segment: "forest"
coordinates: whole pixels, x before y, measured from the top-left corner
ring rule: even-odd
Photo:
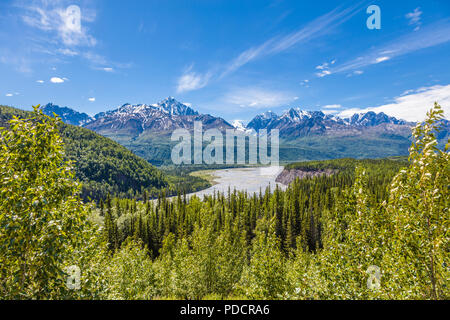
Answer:
[[[74,168],[76,179],[82,182],[82,189],[81,196],[83,200],[91,200],[98,201],[105,198],[109,195],[121,198],[131,198],[142,199],[146,197],[156,197],[163,187],[168,194],[176,195],[178,189],[187,192],[193,192],[211,186],[206,180],[189,175],[190,170],[169,168],[163,171],[159,170],[148,162],[112,140],[95,133],[87,129],[60,122],[58,126],[60,135],[63,141],[66,159],[72,161]],[[0,106],[0,127],[9,127],[9,121],[14,117],[27,118],[32,116],[31,112],[5,106]]]
[[[72,161],[66,157],[59,119],[46,116],[37,108],[27,117],[12,119],[8,128],[1,131],[0,176],[0,299],[437,299],[450,299],[449,195],[450,175],[448,143],[443,150],[438,148],[436,136],[444,112],[437,103],[428,113],[427,120],[413,128],[413,141],[408,159],[355,160],[347,159],[292,164],[287,167],[308,170],[330,168],[336,171],[333,175],[295,180],[286,190],[270,189],[253,194],[231,190],[225,194],[188,198],[180,187],[177,195],[170,199],[164,190],[153,200],[146,191],[142,197],[124,198],[109,193],[97,202],[85,202],[81,196],[83,188],[74,171]]]

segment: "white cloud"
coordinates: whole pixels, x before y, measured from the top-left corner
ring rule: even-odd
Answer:
[[[4,96],[8,97],[12,97],[14,95],[12,93],[8,93]]]
[[[360,75],[364,73],[365,72],[361,70],[357,70],[353,72],[353,74],[358,75]]]
[[[300,85],[305,87],[308,88],[309,87],[308,82],[309,84],[309,80],[302,80],[300,83]]]
[[[211,75],[210,73],[204,74],[197,73],[192,70],[192,66],[188,67],[182,76],[180,76],[177,82],[177,92],[180,93],[186,92],[203,88],[207,85],[210,79]]]
[[[419,30],[422,23],[421,22],[421,16],[423,12],[421,11],[419,7],[412,12],[405,15],[405,16],[409,21],[409,25],[411,25],[415,26],[415,31]]]
[[[297,100],[287,93],[283,92],[271,91],[266,89],[258,88],[241,88],[232,91],[228,93],[225,97],[225,102],[230,103],[241,107],[262,108],[275,107]]]
[[[326,62],[316,67],[317,70],[321,70],[320,72],[316,73],[316,76],[321,77],[323,77],[331,74],[332,73],[330,70],[330,65],[334,65],[336,63],[336,59],[335,59],[329,62]]]
[[[42,84],[44,83],[44,80],[38,80],[35,82]]]
[[[323,70],[329,67],[327,66],[330,65],[326,62],[321,65],[317,66],[316,65],[316,69],[321,70]]]
[[[322,111],[323,113],[328,115],[329,114],[335,114],[341,112],[338,110],[342,108],[343,107],[339,104],[334,104],[332,105],[328,105],[322,106]]]
[[[355,113],[373,111],[378,113],[383,112],[391,116],[409,121],[423,121],[426,116],[426,112],[433,108],[434,102],[438,102],[442,107],[447,118],[450,114],[450,85],[443,86],[441,85],[435,85],[437,86],[425,87],[415,90],[409,90],[402,95],[395,98],[393,103],[380,106],[363,109],[354,108],[345,110],[339,113],[339,117],[349,117]]]
[[[322,110],[323,113],[327,115],[334,114],[338,113],[339,111],[340,110],[332,109],[325,109],[327,110]]]
[[[331,74],[331,71],[327,70],[324,70],[315,74],[319,77],[323,77]]]
[[[375,63],[380,63],[391,59],[389,58],[391,57],[385,56],[381,57],[378,57],[375,61]]]
[[[52,77],[50,80],[50,82],[55,83],[63,83],[66,81],[62,78],[56,77]]]
[[[342,105],[336,104],[332,104],[334,105],[326,105],[321,108],[325,109],[338,109],[342,108]]]
[[[109,67],[105,67],[101,69],[103,69],[103,71],[108,72],[112,72],[115,70],[113,68]]]
[[[95,102],[96,100],[96,98],[94,97],[92,97],[87,99],[91,102]]]

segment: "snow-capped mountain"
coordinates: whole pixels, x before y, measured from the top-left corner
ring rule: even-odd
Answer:
[[[382,112],[377,114],[377,113],[371,111],[366,113],[359,113],[355,114],[350,118],[345,120],[350,124],[353,125],[370,126],[374,126],[379,125],[384,123],[391,124],[402,125],[406,125],[407,123],[406,121],[397,119],[395,117],[391,117]]]
[[[66,123],[78,126],[82,126],[92,121],[94,119],[85,113],[81,113],[67,107],[61,107],[57,105],[51,104],[53,103],[49,103],[41,108],[44,114],[51,116],[54,114],[58,115],[64,123]]]
[[[258,130],[264,128],[266,128],[269,123],[275,119],[279,118],[278,117],[275,113],[271,111],[266,112],[256,116],[248,123],[247,128],[252,128],[250,129]]]
[[[191,108],[191,107],[177,101],[172,97],[170,97],[153,106],[160,109],[162,111],[167,113],[171,115],[186,115],[190,116],[194,115],[198,115],[199,113]]]
[[[299,108],[292,108],[284,112],[280,117],[272,112],[270,115],[264,114],[258,115],[248,124],[247,128],[258,130],[263,129],[276,129],[280,130],[280,135],[285,136],[299,137],[314,134],[337,133],[360,132],[373,127],[391,125],[389,131],[395,130],[397,125],[402,131],[406,128],[409,129],[412,124],[405,121],[390,117],[383,113],[377,113],[371,112],[356,114],[349,118],[343,119],[333,115],[329,115],[325,114],[321,111],[306,111]]]
[[[117,109],[97,114],[94,118],[98,119],[106,117],[113,115],[117,116],[121,116],[134,115],[139,116],[142,118],[147,118],[158,112],[171,116],[189,116],[198,115],[198,112],[194,110],[190,107],[177,101],[172,97],[170,97],[156,104],[138,104],[134,105],[127,103],[117,108]]]
[[[199,113],[190,107],[170,97],[156,104],[139,104],[135,105],[129,104],[125,104],[114,110],[97,114],[94,121],[86,124],[85,127],[104,135],[124,135],[129,137],[135,139],[145,132],[153,132],[158,135],[171,133],[173,130],[181,128],[190,130],[193,129],[194,121],[202,121],[204,129],[215,128],[224,130],[233,127],[227,122],[221,118]]]

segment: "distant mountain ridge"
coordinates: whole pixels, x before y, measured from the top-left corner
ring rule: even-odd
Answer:
[[[403,121],[382,113],[371,112],[355,114],[350,118],[342,118],[332,115],[326,114],[321,111],[305,111],[298,108],[291,108],[280,116],[272,112],[264,113],[256,116],[248,123],[247,128],[256,130],[265,129],[269,130],[276,129],[280,130],[280,136],[289,137],[298,137],[307,136],[313,134],[325,134],[328,132],[335,134],[340,133],[360,131],[370,127],[374,127],[382,125],[389,125],[399,126],[398,129],[403,131],[403,126],[410,127],[414,124]],[[391,127],[391,131],[395,128]]]
[[[53,113],[57,114],[61,119],[64,123],[78,126],[82,126],[92,121],[94,119],[85,113],[81,113],[70,108],[66,107],[61,107],[52,103],[48,103],[47,105],[40,107],[44,114],[51,116],[53,116]]]
[[[411,142],[411,128],[416,124],[380,113],[371,112],[355,114],[348,118],[342,118],[319,111],[306,111],[299,108],[291,108],[279,116],[270,110],[254,117],[246,126],[240,121],[234,121],[232,125],[222,118],[207,114],[201,114],[189,106],[170,97],[160,102],[153,104],[125,104],[115,109],[87,118],[75,111],[69,112],[66,107],[58,109],[54,106],[45,109],[60,115],[63,121],[79,121],[80,125],[118,142],[140,156],[157,165],[170,164],[171,150],[174,143],[170,141],[171,132],[180,128],[192,131],[196,120],[202,122],[203,130],[218,129],[222,132],[233,128],[246,132],[264,129],[270,130],[278,129],[280,134],[280,161],[322,160],[347,157],[360,158],[371,158],[406,155]],[[448,138],[450,130],[449,120],[443,120],[443,130],[437,134],[441,142]]]

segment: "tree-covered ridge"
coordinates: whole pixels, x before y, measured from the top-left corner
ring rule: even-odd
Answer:
[[[168,186],[168,182],[163,174],[149,163],[117,143],[109,139],[99,135],[87,129],[61,123],[59,125],[60,134],[64,142],[66,158],[72,160],[75,166],[76,178],[83,182],[82,197],[94,199],[106,198],[107,193],[123,197],[125,196],[132,197],[145,191],[150,194],[156,195],[160,189]],[[0,127],[9,127],[9,122],[14,116],[21,118],[26,118],[32,116],[30,112],[0,105]]]
[[[350,158],[328,160],[316,161],[310,161],[291,163],[286,165],[285,168],[287,170],[296,169],[304,171],[316,171],[320,170],[331,169],[340,172],[351,173],[352,175],[355,171],[356,167],[360,166],[364,167],[369,170],[375,170],[378,168],[382,168],[384,169],[391,168],[398,171],[401,166],[407,165],[407,157],[392,157],[385,159],[362,159],[362,160]]]

